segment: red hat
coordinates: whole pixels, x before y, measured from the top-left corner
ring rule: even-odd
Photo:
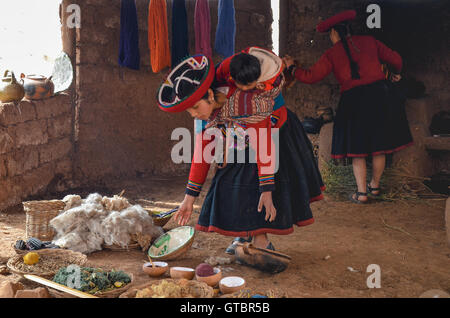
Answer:
[[[356,11],[354,10],[349,10],[342,12],[324,21],[323,21],[317,25],[317,31],[323,33],[323,32],[327,32],[330,28],[339,23],[346,21],[352,20],[356,18]]]
[[[170,112],[181,112],[191,107],[205,95],[213,82],[215,75],[215,69],[212,60],[208,57],[204,55],[196,55],[187,58],[176,66],[168,75],[166,79],[161,85],[157,94],[158,105],[163,111]],[[195,90],[189,96],[179,97],[178,92],[179,84],[183,81],[187,81],[191,85],[195,87]]]

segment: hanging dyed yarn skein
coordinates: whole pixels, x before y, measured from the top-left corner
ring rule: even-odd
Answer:
[[[187,14],[186,9],[185,0],[173,0],[172,13],[172,65],[176,65],[189,55],[188,44],[188,29]]]
[[[130,68],[135,70],[139,70],[140,63],[139,40],[139,36],[137,14],[135,0],[122,0],[121,5],[120,35],[119,52],[119,57],[118,61],[119,65]]]
[[[163,68],[171,66],[171,57],[169,45],[167,14],[167,9],[166,0],[151,0],[149,5],[148,26],[148,40],[150,52],[151,65],[153,73],[159,73]]]
[[[197,54],[203,54],[207,56],[212,57],[211,39],[211,28],[210,9],[209,5],[208,0],[197,0],[195,8],[194,22],[195,36],[195,45]]]
[[[234,0],[219,0],[218,11],[218,23],[216,31],[215,46],[215,51],[224,57],[229,57],[233,55],[235,50],[235,40],[236,28],[235,15]]]

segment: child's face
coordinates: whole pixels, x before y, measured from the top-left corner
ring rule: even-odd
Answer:
[[[235,82],[235,84],[237,87],[239,89],[243,91],[247,91],[255,89],[264,89],[264,84],[260,83],[259,83],[256,81],[249,83],[245,85],[237,82]]]
[[[201,99],[192,107],[187,109],[187,112],[194,118],[203,120],[207,120],[211,115],[213,111],[213,104],[209,102],[209,101],[205,99]]]

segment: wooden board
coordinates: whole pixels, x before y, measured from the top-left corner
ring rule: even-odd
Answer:
[[[46,286],[60,291],[65,292],[71,295],[76,296],[80,298],[98,298],[98,297],[82,292],[78,290],[74,289],[68,287],[54,282],[38,276],[26,274],[27,275],[24,275],[25,278],[38,283],[42,284]]]

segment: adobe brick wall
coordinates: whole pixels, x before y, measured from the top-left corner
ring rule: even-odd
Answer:
[[[73,152],[72,129],[72,109],[69,95],[60,95],[51,98],[39,101],[22,100],[17,106],[12,103],[0,104],[0,210],[19,203],[26,198],[50,192],[64,191],[71,186],[72,174],[72,156]]]

